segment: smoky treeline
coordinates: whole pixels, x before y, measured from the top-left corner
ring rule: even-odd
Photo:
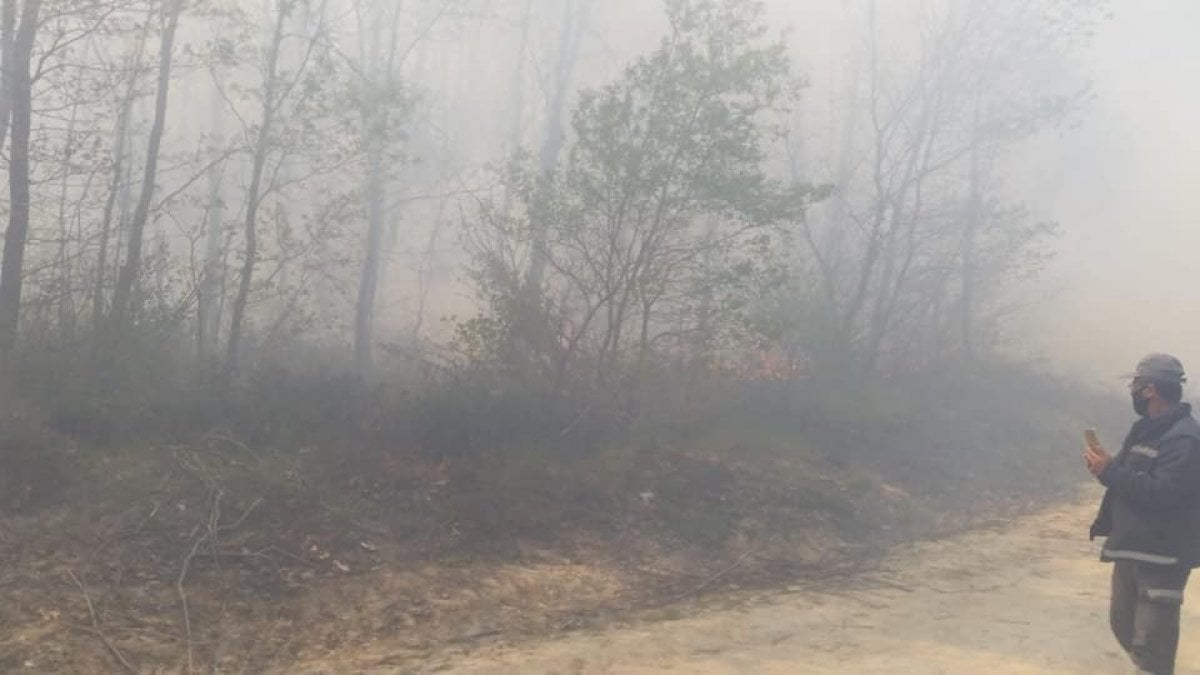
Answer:
[[[751,383],[866,382],[977,371],[995,365],[1020,338],[1009,328],[1053,248],[1054,225],[1024,206],[1018,178],[1029,142],[1069,127],[1083,112],[1090,91],[1075,59],[1105,8],[1089,0],[818,2],[719,0],[0,0],[3,62],[0,137],[8,193],[0,284],[0,350],[15,394],[49,404],[60,426],[76,431],[164,421],[210,426],[233,414],[293,412],[298,424],[335,424],[370,396],[379,419],[413,421],[431,447],[462,448],[524,425],[561,436],[633,425],[652,410],[678,410]],[[826,47],[820,59],[804,48],[818,35]]]

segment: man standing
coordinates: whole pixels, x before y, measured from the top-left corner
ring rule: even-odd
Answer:
[[[1134,423],[1119,452],[1114,458],[1097,443],[1089,443],[1083,455],[1088,469],[1107,489],[1090,534],[1107,538],[1100,558],[1113,564],[1110,616],[1111,629],[1141,674],[1172,675],[1179,635],[1180,606],[1191,569],[1200,565],[1200,426],[1191,414],[1191,406],[1181,402],[1185,371],[1177,357],[1153,353],[1140,361],[1129,384],[1134,411],[1141,417]]]

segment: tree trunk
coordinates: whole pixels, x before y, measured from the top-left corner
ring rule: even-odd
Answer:
[[[236,368],[244,327],[244,321],[258,255],[257,218],[263,197],[262,182],[270,148],[272,132],[277,111],[278,65],[287,19],[293,4],[286,0],[279,4],[274,30],[268,53],[262,101],[262,116],[252,164],[243,229],[245,247],[237,293],[232,306],[226,357],[226,374],[231,375]]]
[[[523,141],[523,127],[525,83],[525,63],[528,46],[534,0],[526,0],[521,20],[516,64],[513,70],[512,79],[510,86],[511,98],[511,115],[507,152],[513,153],[520,149]]]
[[[385,38],[381,15],[370,16],[363,13],[361,5],[358,10],[363,76],[360,91],[360,116],[367,157],[365,193],[367,216],[367,231],[355,312],[354,347],[355,367],[360,376],[366,376],[372,367],[376,307],[381,273],[386,224],[384,193],[387,181],[384,150],[390,139],[390,118],[386,102],[378,95],[393,84],[397,67],[398,28],[402,12],[399,6],[393,9],[390,33],[386,38],[387,50],[385,59]]]
[[[32,119],[32,105],[31,56],[34,45],[41,4],[40,0],[24,0],[20,23],[11,50],[11,68],[6,68],[9,77],[12,104],[11,121],[12,132],[9,169],[10,213],[4,242],[3,259],[0,269],[0,353],[6,355],[10,353],[16,341],[21,299],[23,263],[30,218],[30,163],[29,150]]]
[[[202,277],[198,293],[197,316],[197,351],[200,362],[205,363],[216,354],[219,337],[220,316],[218,311],[220,283],[219,278],[222,267],[221,244],[223,205],[221,196],[222,170],[220,164],[214,164],[208,171],[208,209],[205,233],[205,253]],[[222,105],[219,91],[214,87],[210,108],[212,142],[214,149],[219,149],[223,142]]]
[[[972,194],[968,212],[961,239],[961,281],[960,314],[961,345],[964,359],[969,363],[975,360],[974,328],[975,270],[974,252],[979,213],[977,198]],[[971,193],[975,193],[973,184]],[[971,183],[975,183],[974,176]],[[973,168],[972,175],[976,174]]]
[[[546,129],[539,155],[539,170],[542,180],[549,180],[556,166],[566,139],[565,126],[566,102],[575,66],[578,60],[581,35],[586,25],[586,15],[590,0],[569,0],[562,4],[564,11],[562,30],[554,79],[546,111]],[[537,218],[532,224],[531,258],[526,279],[526,286],[532,294],[541,285],[547,262],[547,223]]]
[[[74,293],[72,289],[71,262],[68,252],[70,236],[70,229],[68,224],[67,207],[72,175],[72,160],[75,152],[76,130],[80,105],[77,100],[72,106],[71,115],[68,122],[65,147],[61,161],[61,178],[59,189],[58,214],[59,237],[57,259],[59,280],[58,329],[63,336],[69,339],[73,337],[75,328]]]
[[[108,269],[114,216],[117,212],[118,197],[127,198],[129,187],[126,176],[126,162],[129,151],[130,122],[134,103],[137,97],[138,72],[141,66],[151,22],[147,21],[139,36],[137,47],[128,60],[127,66],[129,71],[126,89],[118,103],[118,114],[114,132],[112,174],[102,216],[99,244],[92,294],[92,316],[93,328],[97,342],[103,331],[103,323],[106,312],[106,296],[105,289],[108,282]],[[121,213],[126,208],[122,204]]]
[[[128,96],[122,103],[115,129],[112,174],[108,194],[106,198],[102,219],[93,290],[92,307],[93,326],[99,334],[105,313],[105,287],[107,282],[109,249],[114,214],[124,178],[130,118],[133,98]]]
[[[975,122],[975,137],[971,144],[968,195],[968,200],[960,246],[961,277],[960,318],[961,344],[964,358],[968,364],[974,362],[976,355],[976,346],[974,341],[976,288],[975,279],[976,272],[975,251],[977,235],[983,217],[982,172],[979,142],[980,104],[977,98],[974,112]]]
[[[354,354],[356,367],[360,375],[366,375],[372,366],[375,310],[384,227],[383,191],[384,183],[381,138],[376,137],[369,145],[367,168],[367,205],[368,227],[356,309]]]
[[[161,42],[154,118],[149,136],[146,163],[140,195],[131,221],[126,259],[119,274],[113,298],[112,321],[114,329],[118,331],[126,329],[133,319],[134,309],[133,291],[141,270],[144,233],[155,188],[160,145],[165,127],[175,35],[183,5],[183,0],[172,0],[169,5],[164,6],[164,27]]]
[[[12,52],[16,22],[16,6],[17,0],[0,0],[0,152],[4,147],[12,112],[11,84],[8,72],[12,63]]]
[[[430,291],[436,271],[437,248],[441,232],[446,203],[444,199],[432,224],[430,234],[424,251],[421,257],[418,269],[419,288],[416,315],[412,328],[410,340],[414,348],[420,349],[422,332],[426,317]]]
[[[391,76],[390,70],[381,76],[382,65],[380,16],[376,15],[364,22],[361,4],[358,8],[363,80],[360,84],[359,109],[363,143],[366,149],[365,192],[367,227],[358,291],[356,299],[353,349],[356,372],[363,378],[369,373],[373,359],[374,319],[384,227],[382,208],[383,176],[382,146],[387,140],[387,113],[380,109],[382,103],[375,94],[383,84],[382,79]]]

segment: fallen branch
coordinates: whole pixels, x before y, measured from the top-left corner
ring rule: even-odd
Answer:
[[[234,530],[240,527],[254,510],[264,502],[264,498],[260,497],[254,500],[251,504],[234,523],[218,527],[217,532],[224,532]]]
[[[962,588],[955,588],[947,589],[932,585],[926,584],[924,587],[936,593],[946,595],[962,594],[981,593],[989,593],[1007,588],[1002,585],[997,585],[985,587],[978,587],[970,586]]]
[[[138,671],[106,636],[102,628],[93,603],[83,583],[72,571],[68,570],[67,574],[80,590],[86,603],[92,625],[92,630],[85,630],[99,639],[107,649],[117,660],[126,672],[132,675],[137,675]]]
[[[117,531],[110,536],[101,541],[85,558],[84,563],[88,564],[102,553],[110,546],[118,541],[137,536],[144,528],[149,521],[153,519],[160,509],[160,504],[157,502],[152,502],[152,508],[148,515],[144,517],[132,531],[124,532]]]
[[[211,507],[207,524],[207,528],[208,532],[206,536],[210,551],[213,563],[220,569],[219,561],[216,554],[219,544],[218,534],[220,530],[219,523],[221,515],[220,506],[221,499],[224,495],[223,490],[218,489],[215,494],[212,507]]]
[[[867,578],[867,581],[889,588],[907,593],[913,593],[914,589],[912,587],[881,577],[873,576]]]
[[[744,553],[736,560],[732,564],[712,575],[699,584],[672,599],[676,602],[704,590],[745,563],[755,552],[753,549]]]
[[[276,546],[272,545],[259,550],[258,553],[263,554],[273,551],[277,553],[293,560],[307,567],[312,568],[317,566],[313,561],[306,559],[301,556]]]
[[[176,588],[181,604],[185,632],[184,637],[187,650],[188,673],[194,673],[193,640],[189,607],[186,592],[184,586],[192,561],[200,547],[208,537],[208,532],[194,539],[192,548],[184,559],[181,565],[180,573],[177,579]]]
[[[153,507],[150,512],[138,525],[130,535],[131,536],[135,536],[139,534],[149,522],[151,520],[155,517],[160,509],[161,504],[156,501],[152,503]]]
[[[487,629],[479,630],[456,637],[452,638],[447,642],[450,644],[458,644],[480,640],[485,638],[492,637],[503,634],[503,629]]]
[[[255,456],[256,453],[246,444],[234,437],[233,432],[227,429],[216,428],[204,434],[203,439],[210,442],[215,441],[223,442],[236,448],[251,456]]]
[[[187,649],[188,674],[194,672],[194,653],[193,646],[195,642],[192,631],[190,611],[185,585],[194,559],[204,544],[209,544],[214,563],[219,566],[219,558],[228,554],[219,549],[219,533],[232,531],[240,527],[255,509],[263,503],[264,499],[258,498],[247,507],[236,521],[228,525],[220,525],[220,505],[224,492],[218,488],[214,490],[212,504],[202,532],[200,523],[192,532],[193,540],[191,548],[182,561],[176,584],[177,593],[180,601],[184,627],[184,639]]]
[[[181,563],[180,573],[177,578],[176,589],[180,600],[184,626],[184,635],[187,652],[188,673],[194,673],[194,642],[192,633],[190,611],[185,586],[188,574],[193,560],[202,545],[212,537],[215,541],[216,524],[214,519],[218,517],[220,500],[222,493],[218,488],[213,495],[213,503],[207,521],[207,531],[202,533],[198,531],[199,523],[192,533],[193,540],[192,547]]]

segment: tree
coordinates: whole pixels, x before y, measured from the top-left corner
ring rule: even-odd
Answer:
[[[549,181],[553,179],[566,138],[565,121],[568,95],[571,90],[572,77],[578,60],[582,34],[586,27],[592,0],[567,0],[563,5],[563,17],[560,32],[560,41],[548,91],[545,113],[545,128],[538,157],[538,166],[542,181]],[[531,259],[529,263],[527,285],[532,288],[540,287],[545,272],[547,223],[534,223]]]
[[[384,200],[387,178],[385,160],[393,124],[393,108],[403,101],[404,92],[396,70],[397,60],[401,58],[399,26],[403,11],[399,3],[392,4],[389,11],[380,3],[359,1],[355,3],[359,34],[361,78],[359,84],[358,110],[360,118],[362,151],[365,155],[364,186],[367,225],[355,309],[353,346],[356,367],[360,375],[366,375],[371,367],[374,335],[375,312],[386,217]]]
[[[305,99],[315,98],[319,86],[311,69],[319,47],[326,38],[324,34],[325,0],[321,0],[313,9],[306,0],[279,0],[271,9],[272,28],[267,41],[261,72],[262,78],[257,123],[244,131],[253,150],[242,225],[244,249],[236,293],[233,301],[226,348],[226,372],[231,374],[238,361],[256,267],[260,261],[259,217],[266,198],[281,189],[280,171],[296,148],[281,144],[279,127],[291,122],[308,126],[302,130],[309,133],[313,127],[312,120],[304,118]],[[319,22],[316,29],[298,36],[301,40],[298,60],[290,69],[284,70],[282,59],[285,41],[296,36],[289,33],[289,19],[301,8],[312,9]],[[308,143],[320,144],[325,139],[308,139]]]
[[[700,320],[691,299],[701,286],[710,283],[716,268],[735,276],[748,271],[744,262],[766,243],[771,226],[802,211],[813,193],[806,185],[788,188],[769,179],[765,171],[763,116],[776,105],[790,74],[782,44],[766,41],[761,5],[747,0],[670,0],[666,5],[671,30],[657,50],[635,61],[615,83],[582,93],[573,118],[575,138],[563,167],[553,182],[518,167],[508,179],[523,206],[518,214],[504,214],[487,207],[470,240],[475,256],[475,278],[491,313],[463,328],[475,346],[490,340],[492,357],[523,369],[520,341],[540,346],[535,365],[553,392],[560,392],[569,380],[596,390],[620,393],[630,405],[637,375],[643,374],[653,351],[674,345],[681,350]],[[535,252],[544,225],[546,276],[540,288],[526,289],[526,262]],[[523,297],[530,291],[540,297],[541,321],[532,329],[522,317]],[[524,340],[519,336],[530,330],[546,331],[549,337]],[[737,320],[733,311],[702,321]]]
[[[401,122],[408,114],[414,99],[399,72],[407,59],[444,17],[457,0],[441,0],[433,5],[433,15],[422,21],[413,37],[408,42],[402,41],[401,22],[405,12],[401,4],[376,0],[355,0],[360,50],[357,71],[360,79],[358,104],[361,150],[365,159],[363,192],[365,197],[366,228],[355,308],[353,348],[356,367],[360,376],[368,375],[373,359],[379,281],[384,255],[384,236],[392,210],[384,203],[390,177],[388,165],[400,163],[393,146],[403,132]]]
[[[295,6],[294,0],[279,0],[274,9],[274,27],[267,47],[262,96],[261,112],[257,128],[243,223],[244,251],[237,293],[234,301],[227,348],[227,368],[231,369],[236,365],[244,323],[244,318],[258,255],[258,214],[263,198],[263,177],[267,166],[268,154],[274,141],[273,134],[281,103],[280,89],[285,87],[280,81],[279,61],[288,18]]]
[[[1100,3],[1022,1],[999,4],[952,0],[915,7],[906,3],[885,6],[872,0],[863,3],[865,36],[853,59],[837,121],[842,142],[827,160],[836,191],[828,206],[795,226],[805,250],[794,263],[799,273],[788,291],[793,300],[809,302],[814,306],[792,312],[809,318],[799,340],[817,361],[866,376],[884,369],[915,367],[935,354],[944,360],[947,346],[941,336],[957,334],[953,353],[968,362],[978,356],[984,309],[1003,294],[1007,281],[1041,262],[1039,252],[1050,228],[1030,220],[1024,210],[1005,205],[999,193],[1001,158],[1037,131],[1067,118],[1086,98],[1086,90],[1073,78],[1047,78],[1064,60],[1064,52],[1087,30]],[[886,49],[888,30],[908,30],[915,26],[921,38],[911,49]],[[815,279],[821,291],[815,298],[799,290]],[[1004,240],[1009,247],[1005,252],[984,243],[988,239]],[[922,355],[914,352],[917,346],[937,343]]]
[[[9,220],[5,235],[2,266],[0,270],[0,354],[8,356],[16,341],[21,302],[23,264],[30,221],[30,139],[32,119],[32,86],[31,59],[35,43],[42,0],[24,0],[20,16],[20,22],[9,50],[5,55],[6,95],[11,101],[11,144],[9,164],[9,185],[10,203]]]
[[[115,90],[121,93],[115,102],[117,112],[113,135],[112,155],[109,186],[102,213],[92,292],[92,313],[93,329],[97,336],[101,334],[106,313],[106,291],[113,224],[119,197],[128,187],[126,183],[127,160],[132,110],[138,94],[139,76],[151,25],[147,20],[139,32],[135,48],[125,59],[123,77],[117,79]]]
[[[128,328],[135,315],[135,303],[134,290],[142,269],[142,253],[144,233],[156,187],[157,171],[161,142],[166,123],[176,31],[184,6],[184,0],[164,0],[161,17],[162,27],[153,123],[149,137],[141,188],[130,226],[126,258],[118,276],[112,303],[112,325],[115,333]]]
[[[223,272],[221,263],[223,226],[222,165],[214,163],[209,169],[207,178],[209,191],[204,236],[204,261],[197,299],[197,354],[202,364],[208,362],[216,352],[219,342],[221,277]],[[223,125],[224,112],[217,72],[213,65],[213,85],[210,103],[211,142],[214,152],[218,152],[224,142]]]
[[[16,10],[18,0],[0,0],[0,152],[4,148],[12,111],[12,98],[10,77],[9,73],[12,63],[17,14]]]

